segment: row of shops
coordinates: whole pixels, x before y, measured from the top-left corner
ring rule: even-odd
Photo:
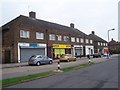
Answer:
[[[66,54],[71,54],[75,56],[83,56],[84,52],[84,48],[83,45],[77,45],[61,44],[53,44],[50,46],[45,45],[47,44],[35,43],[18,43],[18,62],[21,63],[19,62],[24,62],[29,61],[27,60],[31,57],[30,56],[38,54],[45,55],[46,55],[54,59],[60,58],[61,55]],[[94,53],[93,50],[94,52],[94,47],[92,46],[85,46],[85,49],[86,55],[90,53],[90,54]]]

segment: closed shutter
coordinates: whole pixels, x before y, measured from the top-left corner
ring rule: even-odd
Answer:
[[[45,55],[45,48],[21,48],[20,51],[20,61],[23,62],[27,62],[32,55]]]

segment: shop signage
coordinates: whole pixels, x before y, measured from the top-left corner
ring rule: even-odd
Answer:
[[[71,48],[71,45],[59,44],[53,44],[53,46],[52,44],[53,48]]]
[[[46,47],[46,44],[34,43],[18,43],[19,46],[24,47]]]

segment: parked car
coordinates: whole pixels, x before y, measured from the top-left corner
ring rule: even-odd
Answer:
[[[53,59],[48,57],[44,55],[35,55],[31,56],[28,62],[29,65],[37,65],[38,66],[42,64],[52,64],[53,63]]]
[[[67,62],[72,61],[76,61],[76,57],[75,57],[70,54],[65,54],[61,56],[59,60],[62,61],[69,61]]]
[[[93,56],[93,58],[100,58],[101,56],[101,54],[99,53],[94,53]]]
[[[102,55],[105,57],[109,57],[111,55],[108,53],[109,54],[105,53]]]

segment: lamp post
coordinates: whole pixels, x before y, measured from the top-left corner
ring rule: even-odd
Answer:
[[[116,30],[114,28],[109,30],[108,31],[108,44],[109,42],[109,31],[111,31]]]

